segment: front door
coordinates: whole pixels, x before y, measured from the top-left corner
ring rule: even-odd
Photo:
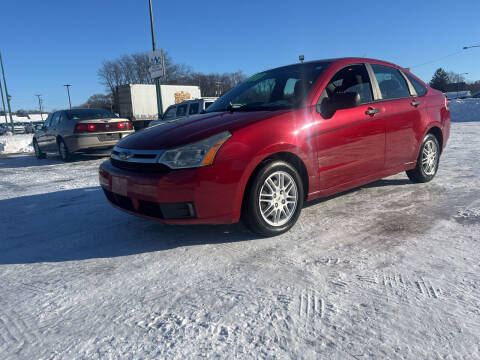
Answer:
[[[357,181],[365,177],[378,173],[384,169],[385,136],[385,125],[382,114],[378,113],[375,105],[371,82],[364,64],[355,64],[346,67],[337,72],[320,95],[314,115],[316,122],[314,134],[317,148],[319,184],[321,191],[344,184]],[[330,113],[331,105],[327,105],[334,100],[348,94],[358,94],[358,103],[348,108],[344,108]]]

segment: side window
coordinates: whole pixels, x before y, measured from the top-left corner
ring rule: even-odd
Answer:
[[[177,105],[177,108],[176,117],[182,117],[186,115],[187,108],[187,104],[183,104],[185,105]]]
[[[387,66],[372,64],[372,68],[378,83],[383,99],[394,99],[410,97],[410,92],[407,84],[405,80],[401,74],[398,70]]]
[[[418,96],[422,96],[426,94],[427,90],[428,89],[417,80],[414,77],[407,73],[404,73],[414,88]]]
[[[190,103],[189,109],[189,113],[190,115],[193,114],[197,114],[199,111],[199,103],[197,102],[195,103]]]
[[[44,123],[44,126],[47,128],[49,128],[52,118],[52,114],[49,114],[47,118]]]
[[[60,115],[61,112],[58,112],[54,113],[50,123],[49,128],[55,129],[59,121]]]
[[[335,93],[344,93],[355,92],[359,94],[361,104],[368,103],[373,101],[372,88],[368,74],[368,73],[364,65],[352,65],[344,68],[335,75],[327,86],[327,92],[330,92],[330,96]]]
[[[373,96],[370,78],[364,64],[354,64],[346,67],[338,71],[331,79],[322,93],[317,103],[317,111],[325,118],[330,118],[338,110],[354,107],[358,105],[368,103],[373,101]]]
[[[204,105],[205,110],[206,109],[211,105],[214,103],[212,102],[205,102]]]
[[[175,118],[176,111],[176,107],[174,106],[168,108],[164,115],[164,120],[170,120]]]
[[[66,116],[65,112],[62,111],[60,114],[59,121],[59,123],[62,123],[66,121],[67,120],[67,116]]]

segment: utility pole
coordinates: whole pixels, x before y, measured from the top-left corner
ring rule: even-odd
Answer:
[[[63,85],[67,88],[67,92],[69,103],[70,110],[72,108],[70,95],[69,88],[69,87],[73,86],[70,84],[65,84]]]
[[[155,78],[154,81],[155,81],[156,91],[157,101],[158,117],[161,118],[163,112],[160,85],[160,78]],[[151,26],[152,48],[154,52],[156,50],[156,46],[154,28],[153,14],[152,5],[152,0],[149,0],[150,21],[151,25]]]
[[[5,90],[5,94],[7,102],[8,109],[11,125],[11,130],[13,134],[14,132],[14,128],[10,102],[11,97],[8,93],[7,85],[6,80],[3,63],[3,60],[0,52],[0,64],[1,66],[4,83]]]
[[[37,95],[34,95],[38,97],[39,107],[41,118],[42,122],[43,120],[43,116],[42,107],[43,101],[41,97],[41,94],[35,94]]]
[[[5,122],[6,126],[8,126],[8,122],[7,113],[6,111],[4,98],[2,85],[0,80],[0,92],[3,108],[3,110],[5,118]]]

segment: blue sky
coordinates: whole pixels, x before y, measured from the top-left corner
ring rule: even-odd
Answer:
[[[480,0],[450,1],[389,1],[381,0],[359,1],[298,1],[244,0],[235,2],[211,0],[205,1],[165,1],[153,0],[157,45],[166,49],[175,62],[185,63],[202,72],[225,72],[243,70],[247,75],[273,67],[296,62],[300,53],[308,60],[347,56],[364,56],[391,61],[403,66],[413,66],[441,58],[461,50],[463,46],[479,44],[478,17],[480,13]],[[96,76],[102,61],[116,58],[124,54],[151,50],[151,43],[148,13],[148,0],[56,0],[42,1],[25,0],[21,1],[1,1],[0,48],[6,69],[8,89],[12,96],[12,109],[37,107],[36,93],[42,93],[46,110],[65,108],[68,104],[65,88],[61,84],[71,83],[72,104],[82,104],[91,94],[105,91]],[[436,67],[444,67],[447,71],[468,72],[467,80],[480,80],[480,48],[474,48],[426,65],[416,67],[411,70],[424,80],[429,81]]]

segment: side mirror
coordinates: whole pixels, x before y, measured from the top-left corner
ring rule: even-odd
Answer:
[[[338,110],[353,108],[360,105],[360,97],[359,93],[355,92],[346,92],[344,93],[336,93],[332,94],[329,98],[325,98],[320,105],[320,113],[327,116],[328,119],[330,117]]]

